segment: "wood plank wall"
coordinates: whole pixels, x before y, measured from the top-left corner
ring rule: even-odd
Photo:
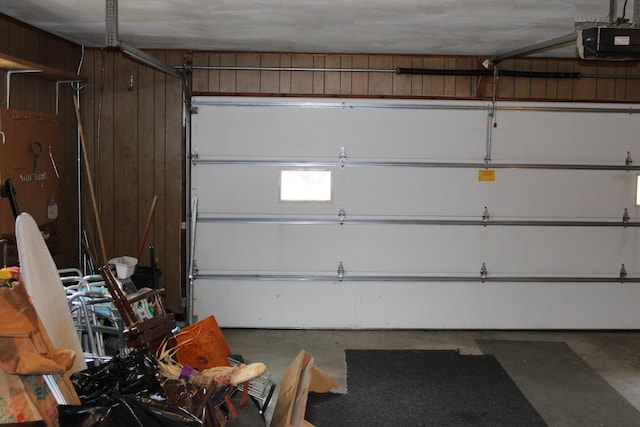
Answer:
[[[77,183],[77,128],[72,98],[74,91],[69,84],[61,84],[59,92],[61,131],[58,154],[55,159],[60,175],[60,198],[57,202],[58,206],[58,227],[61,238],[60,252],[55,255],[54,259],[59,268],[68,267],[77,267],[79,263],[78,228],[77,214],[78,210]],[[4,15],[0,14],[0,52],[60,70],[76,73],[81,56],[81,47],[62,39],[29,26]],[[33,77],[14,75],[11,80],[10,108],[46,113],[55,113],[56,93],[56,85],[54,81]],[[0,108],[6,108],[6,73],[0,70]],[[8,174],[4,171],[0,171],[4,179]],[[18,200],[27,195],[17,195]],[[1,204],[3,209],[9,204]]]
[[[408,98],[415,97],[474,98],[491,99],[493,95],[493,77],[394,74],[397,68],[444,70],[482,70],[483,57],[418,56],[315,54],[298,54],[195,51],[192,56],[193,68],[193,93],[257,94],[394,97]],[[640,102],[640,65],[639,61],[623,62],[583,61],[568,59],[526,58],[506,60],[499,65],[499,70],[580,73],[583,77],[575,79],[498,77],[496,99],[509,100],[566,101],[617,101]],[[327,69],[332,71],[317,71],[204,70],[197,67],[299,68]],[[392,72],[340,72],[335,69],[368,70],[388,70]]]
[[[166,306],[174,312],[180,312],[184,285],[184,251],[182,223],[184,216],[184,133],[181,83],[176,79],[127,59],[121,53],[100,49],[87,49],[82,73],[89,78],[82,92],[82,110],[84,131],[91,172],[94,177],[94,187],[107,259],[121,255],[136,256],[143,234],[154,196],[158,195],[158,201],[139,264],[150,268],[149,246],[153,246],[160,273],[159,286],[166,289]],[[92,206],[88,197],[83,202],[86,229],[97,257],[101,258]],[[151,53],[159,60],[170,64],[182,64],[182,53],[173,51]]]

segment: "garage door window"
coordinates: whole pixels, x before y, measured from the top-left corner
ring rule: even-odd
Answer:
[[[307,202],[328,203],[332,202],[333,190],[333,175],[331,170],[299,170],[286,169],[280,171],[280,202]]]

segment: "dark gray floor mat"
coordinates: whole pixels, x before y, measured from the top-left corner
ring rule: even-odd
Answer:
[[[599,375],[564,342],[513,341],[501,340],[476,340],[483,353],[494,355],[531,403],[550,426],[561,426],[565,427],[576,426],[584,427],[593,426],[640,426],[640,412]]]

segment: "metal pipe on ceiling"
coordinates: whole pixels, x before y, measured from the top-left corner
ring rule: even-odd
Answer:
[[[133,60],[141,63],[178,79],[184,82],[186,77],[174,67],[169,66],[169,65],[158,60],[152,56],[134,47],[123,41],[119,41],[118,45],[123,55]]]
[[[376,73],[430,75],[453,76],[494,76],[493,71],[481,70],[426,69],[399,68],[391,69],[372,69],[350,68],[314,68],[292,67],[258,67],[236,66],[190,66],[189,70],[210,71],[262,71],[285,72],[332,72],[355,73]],[[535,72],[507,70],[498,69],[498,74],[502,76],[530,78],[550,78],[567,79],[590,78],[601,78],[627,80],[631,80],[640,79],[640,75],[608,75],[577,73],[559,72]],[[184,69],[185,67],[181,65],[174,68],[178,69]]]
[[[546,41],[538,43],[525,47],[505,52],[497,55],[492,58],[488,59],[483,62],[483,66],[486,68],[490,68],[507,59],[517,57],[530,55],[565,46],[576,42],[577,38],[577,32],[572,32],[572,33]]]
[[[401,68],[397,68],[397,74],[424,75],[459,76],[478,76],[497,77],[495,76],[506,77],[539,78],[570,79],[578,79],[582,77],[580,72],[555,72],[533,71],[507,70],[499,69],[493,70],[489,69],[467,70],[449,70],[427,69]]]
[[[494,76],[494,71],[481,69],[421,69],[400,67],[393,69],[373,69],[351,68],[312,68],[290,67],[258,67],[236,66],[191,66],[190,69],[195,70],[224,71],[264,71],[287,72],[338,72],[361,73],[387,73],[400,74],[423,75],[462,76]],[[502,76],[532,78],[551,78],[566,79],[564,78],[576,79],[581,77],[580,73],[558,72],[546,72],[511,70],[505,70],[499,69],[498,74]]]
[[[261,67],[239,66],[194,66],[189,67],[194,70],[225,71],[275,71],[298,72],[350,72],[354,73],[358,72],[369,73],[396,73],[396,69],[380,69],[358,68],[322,68],[300,67]]]

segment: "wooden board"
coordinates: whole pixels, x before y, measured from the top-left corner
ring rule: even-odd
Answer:
[[[57,205],[59,193],[59,180],[57,168],[54,164],[57,158],[60,129],[60,123],[58,115],[3,108],[0,112],[0,129],[4,136],[0,136],[0,183],[9,178],[15,190],[17,204],[20,212],[27,212],[33,217],[40,228],[44,230],[48,246],[53,254],[58,250],[60,236],[57,230],[57,216],[54,211],[49,209],[52,201]],[[15,231],[15,221],[8,198],[0,198],[0,234],[6,236],[13,235]]]
[[[303,350],[296,357],[285,372],[281,383],[276,405],[270,426],[277,427],[300,427],[304,420],[304,414],[306,407],[306,400],[308,393],[308,389],[301,388],[300,385],[304,383],[308,384],[310,372],[307,368],[310,364],[313,364],[313,357]]]
[[[285,372],[280,387],[270,427],[306,427],[313,426],[304,419],[306,408],[309,390],[319,393],[326,392],[339,385],[338,381],[314,365],[314,358],[302,349]]]

